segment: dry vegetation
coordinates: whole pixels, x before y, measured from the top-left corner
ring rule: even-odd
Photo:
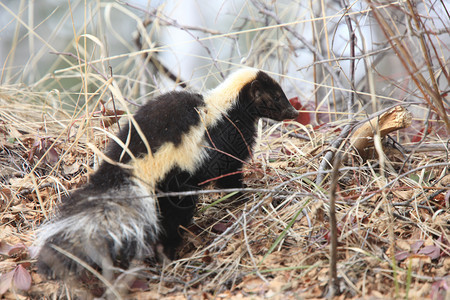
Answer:
[[[209,81],[214,86],[223,74],[243,63],[275,72],[290,96],[298,96],[303,107],[300,120],[281,124],[265,121],[258,123],[259,137],[252,159],[245,168],[246,193],[250,201],[237,205],[223,200],[236,191],[203,191],[193,226],[185,229],[185,241],[176,260],[167,265],[143,264],[132,290],[132,299],[168,298],[215,299],[272,298],[276,299],[325,298],[333,292],[336,298],[361,298],[450,299],[450,254],[449,95],[449,8],[445,1],[402,1],[389,4],[373,1],[350,3],[344,1],[334,14],[313,1],[302,16],[294,15],[289,6],[253,0],[242,5],[247,14],[233,16],[235,23],[227,33],[180,24],[159,10],[141,10],[128,3],[97,4],[68,7],[61,19],[68,18],[75,9],[88,11],[81,26],[73,26],[74,38],[65,48],[55,49],[44,34],[34,36],[44,43],[46,51],[32,56],[26,65],[38,66],[42,56],[52,55],[53,61],[43,75],[23,73],[10,62],[26,35],[17,33],[2,67],[0,94],[0,274],[0,291],[6,299],[70,298],[70,291],[63,285],[40,277],[36,273],[33,243],[35,230],[69,191],[83,185],[96,166],[110,134],[117,132],[116,116],[125,119],[127,113],[136,111],[136,104],[160,92],[158,82],[175,80],[188,86]],[[206,74],[185,81],[171,68],[163,65],[157,54],[169,46],[151,42],[155,31],[164,26],[185,30],[205,49],[204,65],[197,67]],[[128,50],[127,54],[111,55],[101,33],[108,30],[107,9],[128,13],[128,21],[137,23],[138,38],[121,36]],[[413,116],[389,132],[382,132],[381,115],[393,107],[405,107]],[[368,34],[367,27],[379,33],[384,39],[369,50],[362,40]],[[333,47],[338,23],[347,31],[346,43],[339,52]],[[229,46],[232,54],[215,60],[215,42]],[[363,148],[355,150],[355,128],[365,127]],[[299,65],[299,51],[308,52],[312,60]],[[358,77],[352,62],[364,66],[364,75]],[[329,252],[334,237],[337,242],[337,252]],[[23,17],[15,11],[13,21],[19,24]],[[238,42],[248,51],[242,54],[235,48]],[[58,25],[49,36],[57,36],[62,29]],[[386,64],[397,70],[386,75]],[[329,283],[336,263],[336,277]],[[29,6],[28,1],[21,1],[22,8]],[[20,83],[31,77],[33,82]],[[0,1],[2,9],[9,8]]]

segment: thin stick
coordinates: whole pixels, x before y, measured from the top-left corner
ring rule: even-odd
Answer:
[[[350,57],[353,58],[355,57],[355,44],[356,36],[352,26],[352,22],[348,13],[349,8],[344,0],[342,0],[341,3],[345,9],[345,18],[349,33],[350,41]],[[347,107],[349,113],[348,118],[350,121],[354,116],[352,115],[356,112],[354,105],[354,94],[353,92],[348,96]],[[355,88],[355,59],[350,59],[350,81],[351,87],[354,92]]]
[[[335,204],[336,202],[336,190],[339,174],[339,166],[341,162],[341,155],[337,155],[336,159],[334,160],[333,167],[332,178],[330,188],[330,202],[329,206],[331,239],[330,248],[330,258],[329,289],[328,298],[331,299],[337,294],[338,289],[337,266],[337,224]]]

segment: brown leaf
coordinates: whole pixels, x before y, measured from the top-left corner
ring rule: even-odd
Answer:
[[[12,281],[14,276],[15,270],[14,270],[7,273],[3,274],[0,275],[0,295],[4,294],[11,286]]]
[[[31,149],[29,150],[28,155],[28,161],[32,162],[33,160],[33,156],[35,156],[39,159],[40,159],[46,154],[43,160],[44,163],[48,163],[52,164],[56,163],[59,159],[59,155],[55,149],[55,145],[49,138],[45,137],[38,137],[34,142]]]
[[[134,291],[144,291],[149,289],[148,281],[147,283],[146,281],[137,279],[137,280],[134,281],[131,286],[130,289]]]
[[[24,256],[25,251],[27,254],[28,252],[28,250],[26,246],[22,244],[18,244],[11,246],[11,247],[8,253],[8,256],[12,256],[17,257],[22,256],[20,257]]]
[[[212,262],[213,259],[212,258],[209,254],[209,250],[206,250],[203,257],[202,256],[202,261],[208,264]]]
[[[267,291],[268,287],[267,284],[258,277],[254,276],[246,276],[243,280],[238,286],[238,287],[247,293],[254,293],[259,294],[259,293]]]
[[[9,252],[13,246],[12,246],[7,243],[3,241],[0,241],[0,254],[3,255],[8,255],[9,257]]]
[[[81,163],[77,161],[69,165],[68,164],[64,164],[63,167],[63,171],[65,175],[71,175],[75,173],[80,169],[81,165]]]
[[[54,147],[49,150],[47,155],[46,158],[50,164],[55,164],[59,159],[59,155],[55,149]]]
[[[225,232],[228,228],[229,227],[231,226],[231,223],[227,222],[228,223],[219,222],[214,225],[212,229],[214,229],[212,230],[218,233],[222,233]]]
[[[116,110],[114,113],[114,110],[105,109],[103,110],[102,108],[102,116],[101,121],[104,127],[107,128],[114,124],[118,122],[121,117],[125,112],[121,110]]]

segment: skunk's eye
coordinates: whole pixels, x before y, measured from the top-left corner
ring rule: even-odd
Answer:
[[[280,97],[279,96],[275,96],[274,99],[275,102],[279,102],[280,101]]]

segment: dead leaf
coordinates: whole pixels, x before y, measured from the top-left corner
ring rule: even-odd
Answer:
[[[411,245],[411,250],[413,253],[417,253],[420,248],[421,248],[424,243],[424,241],[423,240],[419,240],[415,242]]]
[[[222,233],[226,231],[232,224],[228,222],[224,223],[225,222],[219,222],[215,224],[212,229],[213,229],[214,232],[218,233]]]
[[[63,171],[65,175],[71,175],[79,171],[81,165],[80,162],[77,161],[70,165],[64,164],[63,165]]]
[[[257,294],[262,293],[267,291],[267,285],[263,280],[258,277],[254,276],[248,276],[244,278],[244,280],[237,287],[248,293],[255,293]]]
[[[3,274],[0,275],[0,295],[2,295],[12,286],[12,282],[14,275],[14,270],[7,273]]]
[[[432,259],[436,259],[440,257],[440,249],[439,247],[435,245],[430,245],[432,246],[426,246],[421,249],[418,253],[418,254],[422,254],[426,255]]]
[[[130,288],[133,291],[143,291],[148,290],[149,286],[147,281],[145,281],[137,279],[132,284]]]
[[[395,257],[396,261],[402,261],[404,260],[412,254],[408,251],[401,251],[397,253],[396,252]]]
[[[7,255],[16,257],[18,256],[22,256],[25,251],[28,255],[28,250],[26,246],[22,244],[17,244],[12,246],[11,247]]]
[[[7,243],[3,241],[0,241],[0,254],[4,255],[8,255],[9,257],[9,254],[8,254],[12,247],[12,246]]]
[[[409,251],[411,248],[410,243],[409,245],[408,241],[402,240],[397,240],[396,242],[396,246],[400,248],[401,250],[405,251]]]
[[[280,275],[279,275],[269,282],[269,288],[276,293],[278,293],[289,283],[284,276]]]
[[[27,270],[20,264],[19,264],[14,271],[14,278],[13,283],[15,288],[22,290],[29,290],[31,286],[31,276]]]
[[[414,190],[407,190],[403,191],[397,190],[392,193],[398,198],[403,201],[407,201],[413,198],[414,194]]]
[[[450,174],[445,176],[439,181],[438,185],[444,187],[450,186]]]
[[[30,176],[27,176],[23,178],[11,178],[9,179],[9,183],[12,188],[19,189],[21,188],[26,189],[32,189],[34,186]]]

